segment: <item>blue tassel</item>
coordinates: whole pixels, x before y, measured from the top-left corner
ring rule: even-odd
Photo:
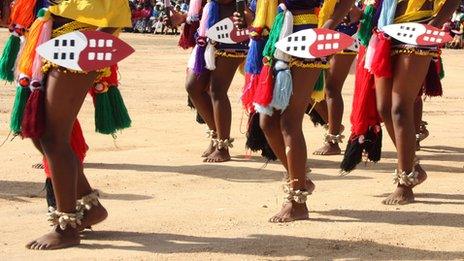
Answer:
[[[197,46],[196,50],[194,67],[193,70],[193,72],[197,75],[204,73],[206,70],[205,53],[206,47],[204,46]]]
[[[263,59],[262,55],[266,41],[263,39],[252,39],[250,43],[250,46],[246,60],[245,67],[245,72],[252,74],[259,74],[262,68],[263,64],[262,59]]]
[[[270,106],[282,112],[288,107],[291,95],[293,90],[292,81],[292,76],[288,64],[282,61],[277,61],[275,66],[276,74],[275,84],[273,92],[273,99]]]
[[[383,0],[381,8],[382,9],[379,17],[378,24],[378,28],[380,29],[385,26],[392,24],[393,24],[395,16],[397,1],[395,0]]]
[[[218,1],[211,1],[210,4],[210,11],[209,9],[207,24],[208,28],[210,28],[219,21],[220,18],[219,13],[219,4],[216,2]]]

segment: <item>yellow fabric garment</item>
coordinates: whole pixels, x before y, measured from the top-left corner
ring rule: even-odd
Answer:
[[[118,28],[131,26],[131,15],[128,2],[127,0],[63,0],[59,4],[49,7],[50,12],[55,15],[78,21],[87,24],[99,27],[114,27]]]
[[[396,23],[400,23],[416,21],[420,21],[427,20],[435,16],[439,11],[443,5],[446,0],[409,0],[407,6],[405,13],[401,15],[396,17],[394,21]],[[433,10],[420,10],[422,6],[427,2],[425,1],[433,1]],[[401,2],[403,1],[398,1]]]
[[[293,18],[293,25],[305,25],[310,24],[314,25],[318,23],[318,16],[315,14],[301,14],[297,15],[294,15]]]
[[[338,2],[338,0],[325,0],[321,9],[319,12],[319,17],[318,26],[319,28],[323,26],[326,22],[328,20],[331,18],[335,9],[335,7]]]
[[[265,27],[269,29],[271,28],[275,18],[277,11],[278,1],[276,0],[258,0],[256,9],[255,18],[253,22],[252,26],[256,28],[265,28]]]

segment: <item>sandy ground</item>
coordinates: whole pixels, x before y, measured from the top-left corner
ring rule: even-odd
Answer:
[[[85,101],[80,117],[90,149],[86,162],[86,173],[94,186],[104,191],[102,203],[111,211],[108,220],[83,236],[82,246],[70,249],[50,252],[35,252],[24,249],[25,242],[44,233],[49,229],[45,220],[46,206],[42,189],[44,177],[43,172],[30,168],[41,159],[28,140],[15,139],[7,142],[0,148],[1,167],[0,172],[0,260],[46,259],[135,260],[170,259],[181,260],[236,259],[256,260],[346,259],[464,259],[464,186],[461,180],[464,174],[464,136],[462,132],[464,92],[462,78],[464,52],[445,50],[447,76],[444,81],[445,91],[444,97],[426,101],[424,116],[429,123],[430,137],[423,143],[424,147],[419,154],[430,178],[426,183],[417,188],[417,203],[405,206],[385,206],[379,203],[385,195],[393,190],[391,174],[395,166],[395,154],[391,142],[386,140],[384,158],[380,163],[363,165],[347,177],[338,176],[338,165],[342,156],[325,157],[311,156],[309,161],[317,188],[310,200],[310,221],[285,224],[270,224],[266,220],[278,210],[282,201],[280,186],[283,168],[276,162],[263,167],[264,161],[258,157],[247,158],[239,98],[243,77],[239,74],[235,79],[230,92],[233,108],[232,136],[238,139],[232,152],[233,161],[223,164],[204,164],[199,156],[209,141],[204,136],[205,127],[194,123],[195,114],[186,107],[186,94],[183,87],[187,52],[177,48],[175,37],[126,34],[121,36],[134,46],[137,52],[121,65],[121,88],[134,121],[133,128],[120,133],[115,141],[109,136],[95,134],[93,130],[93,108],[90,98]],[[2,141],[8,134],[9,114],[15,87],[7,84],[0,89],[0,136]],[[310,154],[321,144],[323,129],[313,127],[307,117],[304,128]],[[343,92],[346,104],[350,105],[354,76],[350,76]],[[8,34],[3,29],[0,33],[0,43],[4,42]],[[348,126],[349,106],[344,121]]]

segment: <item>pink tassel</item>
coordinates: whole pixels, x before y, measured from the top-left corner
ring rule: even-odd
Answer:
[[[201,11],[202,5],[203,0],[191,0],[189,4],[189,9],[187,15],[187,23],[191,24],[191,23],[199,20],[199,16]]]
[[[365,59],[364,68],[369,71],[371,71],[373,59],[375,54],[377,50],[378,40],[377,34],[374,34],[371,38],[366,52]]]

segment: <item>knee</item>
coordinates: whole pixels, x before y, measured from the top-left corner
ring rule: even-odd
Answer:
[[[260,121],[260,126],[264,133],[269,133],[278,128],[278,121],[274,120],[273,118],[266,116],[261,116]]]
[[[228,98],[227,93],[227,92],[219,88],[216,88],[212,87],[210,92],[212,101],[213,100],[224,100]]]
[[[405,103],[396,103],[392,104],[391,110],[392,120],[395,122],[401,122],[406,118],[410,116],[412,116],[413,108],[412,104],[410,105],[409,105]]]
[[[378,103],[377,105],[377,109],[380,116],[383,121],[389,121],[391,118],[391,108],[388,104],[382,103]]]
[[[185,88],[189,96],[195,95],[201,92],[201,90],[199,90],[198,85],[191,81],[190,81],[186,83]]]
[[[288,138],[294,136],[299,133],[302,132],[302,126],[293,120],[284,118],[282,118],[280,123],[282,132],[284,138]]]

